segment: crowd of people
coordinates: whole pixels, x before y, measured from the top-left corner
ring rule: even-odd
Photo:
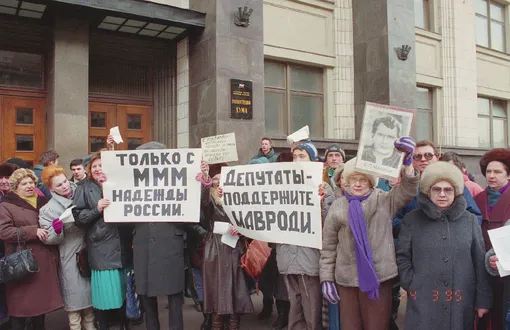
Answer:
[[[30,249],[39,270],[19,280],[2,284],[0,294],[0,319],[10,319],[2,327],[14,330],[44,330],[46,313],[65,308],[70,330],[129,329],[132,323],[144,322],[148,330],[185,329],[182,307],[185,295],[192,298],[198,311],[203,314],[202,330],[242,329],[241,316],[255,312],[252,298],[257,282],[263,295],[263,307],[258,316],[259,321],[271,319],[275,305],[278,314],[270,329],[309,330],[394,330],[403,292],[407,297],[404,329],[423,330],[510,329],[510,281],[499,276],[498,257],[493,250],[487,231],[504,226],[510,217],[510,149],[492,149],[480,159],[480,169],[486,180],[486,189],[475,183],[458,154],[451,152],[440,155],[434,143],[401,137],[394,141],[395,155],[404,153],[400,178],[388,180],[357,171],[355,158],[349,158],[338,143],[328,147],[322,159],[311,140],[294,143],[289,150],[277,154],[268,138],[261,139],[261,148],[248,164],[283,162],[324,162],[323,182],[318,188],[321,204],[323,233],[321,249],[270,242],[271,253],[258,279],[250,278],[241,268],[241,259],[250,240],[232,227],[229,233],[240,236],[235,248],[222,243],[221,235],[212,233],[217,222],[230,222],[222,204],[221,169],[229,164],[209,165],[203,161],[196,176],[201,185],[200,222],[195,224],[167,223],[110,223],[104,221],[103,212],[111,203],[103,197],[103,184],[108,179],[103,172],[100,152],[70,162],[71,179],[58,162],[59,155],[53,150],[45,151],[34,169],[21,159],[13,158],[0,165],[0,237],[3,255],[9,256],[21,250]],[[129,319],[126,307],[127,274],[133,272],[143,315],[135,320]],[[168,320],[159,323],[157,297],[167,296]],[[138,146],[139,150],[167,149],[165,145],[154,141]],[[71,207],[73,222],[58,218]],[[108,149],[113,150],[114,143],[111,135],[107,140]]]

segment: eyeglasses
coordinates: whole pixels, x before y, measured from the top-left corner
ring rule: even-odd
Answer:
[[[454,194],[454,189],[451,187],[447,187],[443,188],[439,187],[432,187],[431,190],[432,193],[437,196],[444,192],[444,194],[450,196]]]
[[[349,180],[349,184],[354,185],[359,183],[359,184],[363,186],[368,185],[369,181],[369,180],[363,177],[361,178],[356,178],[350,177]]]
[[[428,153],[422,154],[415,154],[413,157],[413,159],[416,161],[421,161],[424,156],[426,160],[431,160],[435,155],[432,153],[426,152]]]

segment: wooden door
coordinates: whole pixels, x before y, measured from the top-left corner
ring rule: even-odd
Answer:
[[[126,105],[90,102],[89,105],[89,152],[94,152],[106,146],[106,138],[108,135],[111,127],[118,126],[124,142],[115,147],[116,150],[132,150],[144,143],[151,141],[152,137],[152,109],[148,106]]]
[[[46,124],[45,99],[0,96],[1,137],[0,150],[1,162],[13,157],[20,158],[26,161],[32,165],[37,164],[39,156],[46,149],[46,135],[45,128]]]

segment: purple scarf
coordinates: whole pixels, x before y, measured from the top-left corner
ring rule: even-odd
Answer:
[[[356,260],[358,275],[359,287],[361,291],[367,293],[370,299],[379,299],[379,281],[376,273],[369,241],[368,242],[367,226],[361,204],[361,201],[365,200],[370,196],[353,196],[346,192],[345,195],[349,202],[348,215],[349,225],[353,235],[355,246]]]

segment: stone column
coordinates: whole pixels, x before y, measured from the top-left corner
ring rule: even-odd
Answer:
[[[356,138],[359,138],[362,123],[365,101],[398,106],[406,108],[414,108],[415,102],[416,80],[415,32],[414,19],[414,0],[352,0],[353,12],[354,69],[354,88],[356,132]],[[406,61],[399,60],[397,56],[397,48],[408,44],[412,49]]]
[[[55,19],[53,51],[49,64],[47,115],[47,148],[54,148],[60,155],[59,163],[67,170],[71,159],[80,158],[88,154],[88,133],[89,49],[89,22],[60,16]]]
[[[200,138],[212,135],[235,132],[237,141],[240,164],[245,164],[260,146],[260,139],[264,133],[264,64],[263,41],[263,0],[189,0],[190,9],[206,13],[206,27],[201,35],[190,37],[189,46],[190,109],[189,114],[190,136],[189,143],[192,148],[200,145]],[[230,79],[248,80],[253,82],[253,120],[230,119]],[[234,24],[235,12],[242,6],[247,6],[253,10],[248,27],[239,27]]]
[[[440,122],[442,124],[438,143],[447,146],[454,146],[473,147],[478,146],[477,114],[477,75],[476,42],[473,28],[475,24],[475,6],[473,1],[442,0],[440,4],[440,11],[442,38],[442,64],[444,85],[443,90],[443,110]]]

